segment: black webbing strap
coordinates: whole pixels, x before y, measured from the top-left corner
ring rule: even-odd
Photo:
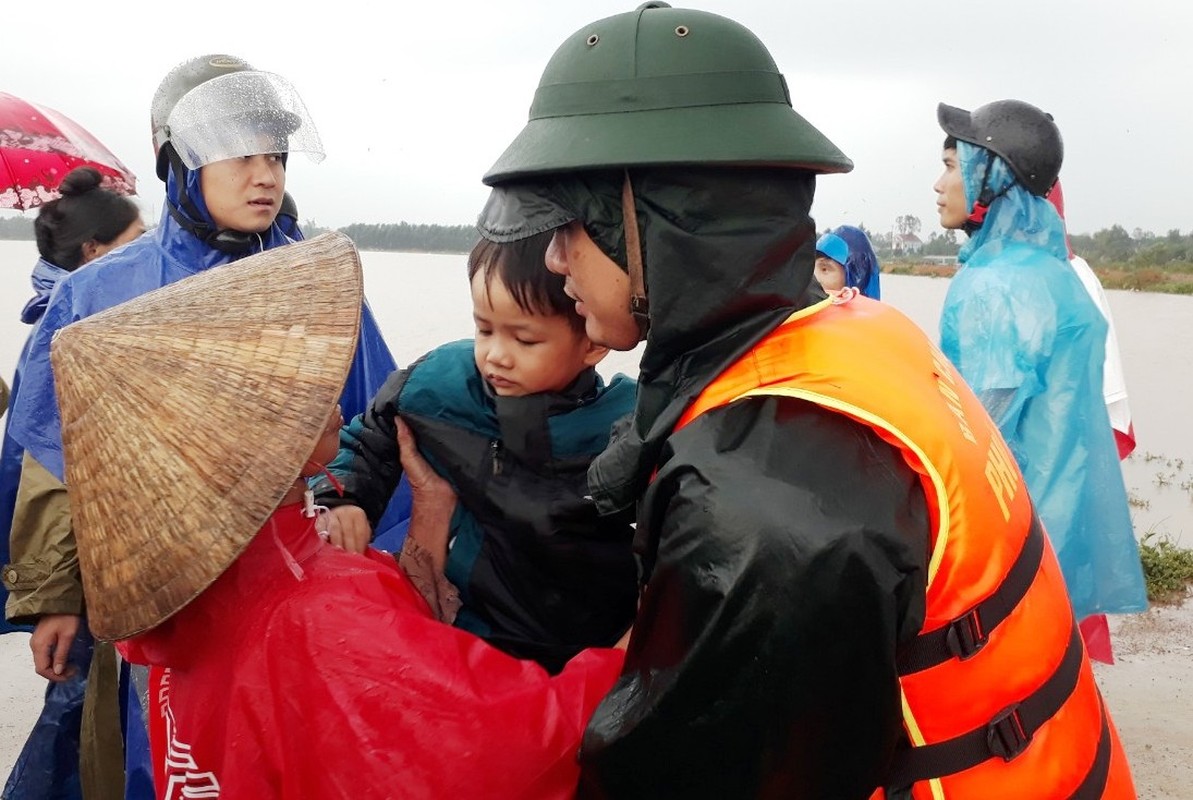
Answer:
[[[1101,800],[1108,779],[1111,757],[1111,739],[1109,727],[1109,719],[1099,692],[1099,705],[1101,709],[1102,725],[1094,761],[1082,782],[1069,798],[1069,800]]]
[[[984,647],[991,633],[1018,605],[1032,585],[1038,572],[1044,550],[1045,535],[1038,518],[1033,514],[1032,524],[1019,554],[1002,582],[991,595],[958,618],[938,629],[922,634],[901,649],[897,655],[898,672],[902,676],[913,674],[945,662],[955,657],[963,661],[971,657]]]
[[[905,749],[896,753],[887,783],[892,789],[901,789],[920,781],[951,775],[973,767],[993,757],[999,757],[1009,762],[1026,749],[1035,733],[1054,716],[1072,694],[1078,682],[1084,651],[1079,630],[1074,623],[1070,640],[1060,664],[1046,682],[1025,699],[1002,710],[987,724],[956,737],[939,743]]]

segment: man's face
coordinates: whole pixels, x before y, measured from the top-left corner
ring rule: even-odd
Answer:
[[[952,148],[943,149],[942,158],[945,170],[932,187],[937,194],[937,205],[941,226],[946,229],[961,229],[969,215],[965,196],[964,183],[960,167],[957,150]]]
[[[585,319],[585,329],[588,337],[593,343],[622,351],[632,350],[640,340],[640,330],[630,310],[631,289],[628,274],[597,247],[578,221],[556,230],[546,254],[546,263],[549,270],[566,278],[565,291],[576,303],[576,312]]]
[[[218,228],[250,233],[260,233],[269,229],[278,213],[285,189],[285,168],[281,154],[259,154],[214,162],[200,169],[200,188],[213,221]]]

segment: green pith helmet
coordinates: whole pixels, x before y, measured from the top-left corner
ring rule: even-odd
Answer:
[[[801,168],[821,173],[850,171],[854,164],[818,130],[792,109],[787,84],[765,46],[745,27],[721,16],[687,9],[674,9],[662,2],[648,2],[635,11],[599,20],[577,31],[558,48],[543,73],[526,126],[482,179],[489,185],[538,174],[645,165],[745,165]]]
[[[151,126],[158,178],[165,181],[169,163],[162,148],[171,138],[167,121],[171,112],[181,98],[197,86],[217,77],[237,72],[252,71],[252,67],[245,61],[234,56],[218,54],[212,54],[193,58],[175,67],[161,82],[151,103]]]

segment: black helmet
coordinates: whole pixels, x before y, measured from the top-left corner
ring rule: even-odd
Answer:
[[[164,182],[168,171],[168,161],[162,147],[172,138],[167,123],[171,112],[180,99],[194,88],[212,79],[235,72],[252,71],[253,67],[243,60],[234,56],[218,54],[211,54],[193,58],[177,66],[163,79],[155,93],[151,106],[151,125],[157,175]]]
[[[1004,159],[1020,183],[1033,195],[1045,196],[1057,180],[1063,160],[1063,143],[1058,128],[1050,115],[1024,101],[1002,100],[986,104],[971,112],[941,103],[937,113],[940,126],[949,136],[989,150]]]

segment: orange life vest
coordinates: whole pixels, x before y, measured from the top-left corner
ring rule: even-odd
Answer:
[[[1022,476],[997,428],[953,366],[909,319],[885,304],[858,296],[843,302],[825,301],[793,315],[710,384],[681,418],[676,430],[710,409],[753,395],[789,396],[820,405],[866,425],[897,450],[920,477],[927,499],[931,528],[925,622],[917,639],[897,654],[907,746],[900,750],[884,786],[887,796],[932,800],[984,798],[1135,798],[1127,760],[1097,688],[1073,618],[1059,566],[1031,504]]]

